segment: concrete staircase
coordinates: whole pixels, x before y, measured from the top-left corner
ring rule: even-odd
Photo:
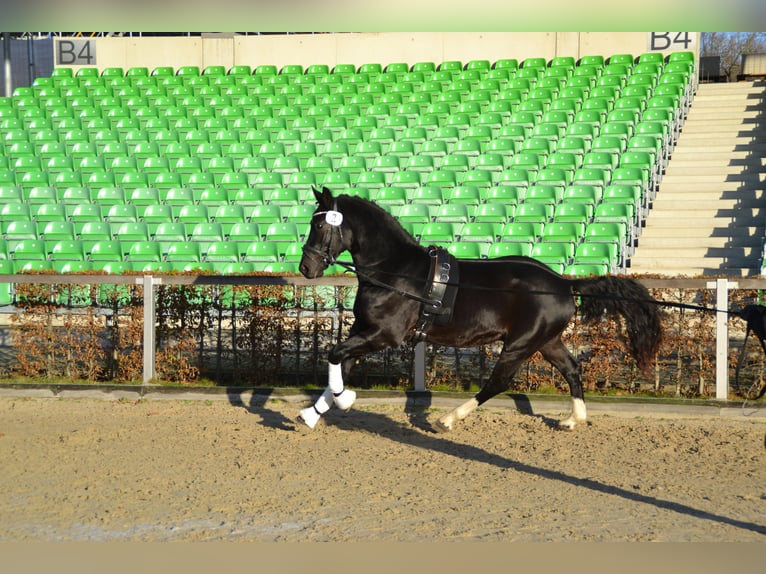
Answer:
[[[631,273],[676,276],[721,275],[739,277],[760,275],[763,242],[766,235],[766,195],[764,183],[766,179],[766,82],[757,81],[700,85],[669,162],[627,270]]]

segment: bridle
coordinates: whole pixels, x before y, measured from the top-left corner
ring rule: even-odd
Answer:
[[[331,226],[331,231],[328,235],[328,238],[324,250],[305,244],[302,249],[307,256],[320,261],[327,266],[335,264],[337,260],[331,253],[331,250],[336,234],[342,244],[343,240],[343,235],[341,226],[343,222],[343,214],[337,210],[337,201],[335,201],[332,210],[318,211],[312,215],[312,219],[323,215],[326,223]],[[336,228],[338,233],[335,233]]]

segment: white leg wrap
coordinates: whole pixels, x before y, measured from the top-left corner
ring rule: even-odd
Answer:
[[[336,364],[328,363],[328,388],[330,388],[334,397],[335,404],[342,410],[349,410],[355,401],[356,395],[354,391],[344,388],[342,373],[342,368],[341,364]]]
[[[301,410],[299,414],[300,417],[309,428],[314,429],[322,414],[326,413],[332,406],[333,402],[333,394],[329,386],[328,386],[314,404]]]
[[[342,368],[341,364],[336,364],[328,363],[328,385],[332,392],[337,395],[343,392],[344,388],[342,373]]]

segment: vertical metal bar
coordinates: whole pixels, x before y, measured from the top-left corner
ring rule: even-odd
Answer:
[[[425,342],[421,341],[415,345],[414,352],[414,390],[420,392],[425,391]]]
[[[137,278],[135,282],[143,284],[144,321],[143,338],[143,384],[146,385],[155,377],[155,370],[156,366],[155,359],[155,324],[156,320],[154,290],[154,284],[161,284],[161,278],[155,278],[150,275],[145,275],[141,278]]]
[[[706,287],[716,289],[716,307],[719,311],[716,315],[716,400],[728,400],[728,338],[728,314],[722,311],[728,310],[728,302],[729,298],[728,293],[730,288],[737,288],[738,284],[735,282],[730,282],[725,278],[719,278],[714,282],[708,282]]]
[[[3,39],[4,55],[4,97],[11,97],[13,93],[13,81],[11,53],[11,36],[10,32],[3,32],[2,35]]]

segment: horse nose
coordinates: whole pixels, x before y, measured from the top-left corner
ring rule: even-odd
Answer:
[[[303,260],[299,265],[299,270],[303,276],[309,279],[312,279],[316,277],[316,273],[308,263]]]

